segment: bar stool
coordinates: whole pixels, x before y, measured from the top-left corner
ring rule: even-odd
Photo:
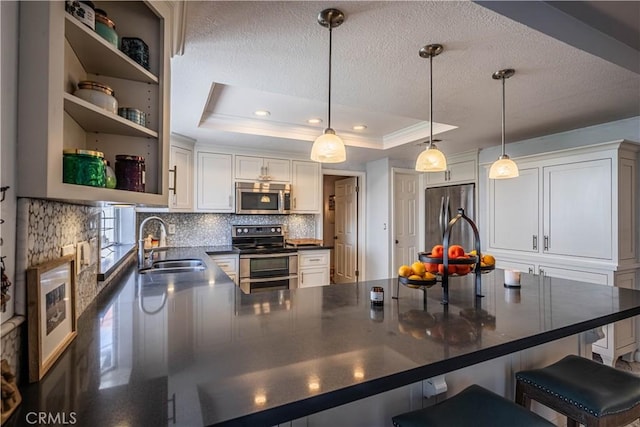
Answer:
[[[554,425],[542,417],[519,406],[507,399],[477,385],[471,385],[456,395],[430,407],[398,415],[391,418],[395,427],[480,427],[514,426],[523,427],[554,427]]]
[[[570,355],[544,368],[523,371],[516,373],[516,403],[530,409],[531,399],[567,416],[567,427],[577,427],[579,423],[589,426],[608,427],[625,425],[640,417],[640,378],[628,373],[582,357]]]

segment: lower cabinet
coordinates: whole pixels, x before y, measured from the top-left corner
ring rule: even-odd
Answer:
[[[300,288],[319,286],[325,286],[330,284],[330,249],[314,250],[298,251],[298,284]]]
[[[229,277],[237,286],[238,284],[238,278],[239,256],[235,254],[225,254],[221,255],[210,255],[211,260],[217,264]]]
[[[630,318],[607,325],[603,328],[605,336],[601,339],[593,344],[592,348],[593,352],[599,354],[602,358],[604,363],[610,366],[614,366],[616,361],[619,356],[627,354],[632,354],[636,349],[636,318]],[[614,276],[615,286],[621,288],[625,288],[636,289],[636,281],[637,275],[636,271],[630,271],[626,272],[616,272]]]

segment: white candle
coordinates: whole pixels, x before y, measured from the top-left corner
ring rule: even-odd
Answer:
[[[504,270],[504,283],[509,286],[516,286],[520,285],[520,273],[519,271],[509,270]]]

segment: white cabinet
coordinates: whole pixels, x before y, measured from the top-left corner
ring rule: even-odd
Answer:
[[[291,162],[287,159],[269,158],[235,155],[235,179],[240,180],[286,182],[290,182],[291,176],[290,168]]]
[[[603,327],[604,331],[605,337],[593,344],[593,352],[600,354],[605,364],[612,366],[620,355],[626,354],[636,350],[636,318],[628,318]],[[624,288],[637,289],[636,277],[637,277],[635,270],[626,272],[615,272],[615,286]]]
[[[170,7],[166,2],[110,2],[105,5],[112,20],[116,22],[119,34],[141,38],[148,45],[150,53],[149,69],[143,68],[66,12],[64,2],[26,2],[20,5],[20,54],[21,78],[19,84],[18,179],[20,183],[19,196],[24,197],[71,200],[83,202],[107,201],[167,206],[168,195],[170,39]],[[145,192],[137,192],[63,183],[63,149],[99,150],[115,166],[115,156],[121,153],[145,157]],[[98,81],[111,87],[121,107],[130,107],[143,110],[146,116],[146,126],[141,126],[76,97],[73,93],[81,80]]]
[[[194,155],[193,146],[184,145],[172,142],[170,149],[169,204],[170,211],[184,211],[188,212],[193,210],[194,186],[193,187],[194,175]]]
[[[604,158],[586,161],[570,162],[552,166],[543,167],[543,234],[542,249],[545,253],[603,259],[612,259],[612,235],[613,231],[612,212],[612,158]]]
[[[235,212],[233,191],[234,193],[232,154],[226,154],[214,153],[203,151],[198,151],[196,156],[197,158],[197,177],[196,181],[197,185],[197,209],[201,211],[227,213]]]
[[[426,173],[426,182],[429,187],[444,185],[450,185],[475,182],[477,177],[477,151],[472,151],[447,157],[447,170],[442,172]]]
[[[239,256],[236,254],[222,254],[220,255],[210,255],[210,257],[229,277],[237,286],[238,283],[238,278]]]
[[[299,278],[298,283],[300,288],[320,286],[325,286],[330,284],[330,249],[313,249],[315,250],[298,251],[298,274]]]
[[[638,198],[638,144],[621,141],[606,143],[537,155],[516,161],[521,169],[519,178],[503,180],[489,180],[487,164],[484,182],[486,186],[486,219],[483,226],[487,251],[495,255],[498,267],[534,272],[541,275],[613,286],[637,288],[638,263]],[[636,347],[635,321],[625,320],[605,327],[606,337],[593,345],[593,351],[600,354],[605,362],[611,365],[618,356],[634,351]]]
[[[540,225],[539,214],[539,168],[531,168],[520,168],[520,176],[512,179],[490,180],[488,189],[489,219],[489,247],[524,252],[538,252],[538,237]]]
[[[321,214],[322,202],[322,178],[320,164],[316,162],[297,160],[292,161],[291,213],[317,214]]]
[[[635,188],[637,177],[637,144],[615,143],[602,146],[555,157],[548,155],[519,162],[520,176],[514,179],[494,180],[484,179],[487,185],[488,235],[488,251],[504,252],[510,256],[532,254],[546,256],[560,256],[564,259],[595,262],[605,267],[609,262],[614,264],[620,259],[635,259],[635,246],[632,237],[637,229],[636,206],[627,200]]]

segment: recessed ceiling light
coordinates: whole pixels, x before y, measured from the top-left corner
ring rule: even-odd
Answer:
[[[322,123],[322,119],[318,118],[312,118],[307,120],[307,122],[310,124],[317,124]]]
[[[357,130],[358,131],[367,129],[367,126],[362,124],[358,125],[354,125],[352,128],[353,130]]]
[[[256,110],[254,113],[254,115],[261,117],[265,117],[270,116],[270,112],[266,110]]]

